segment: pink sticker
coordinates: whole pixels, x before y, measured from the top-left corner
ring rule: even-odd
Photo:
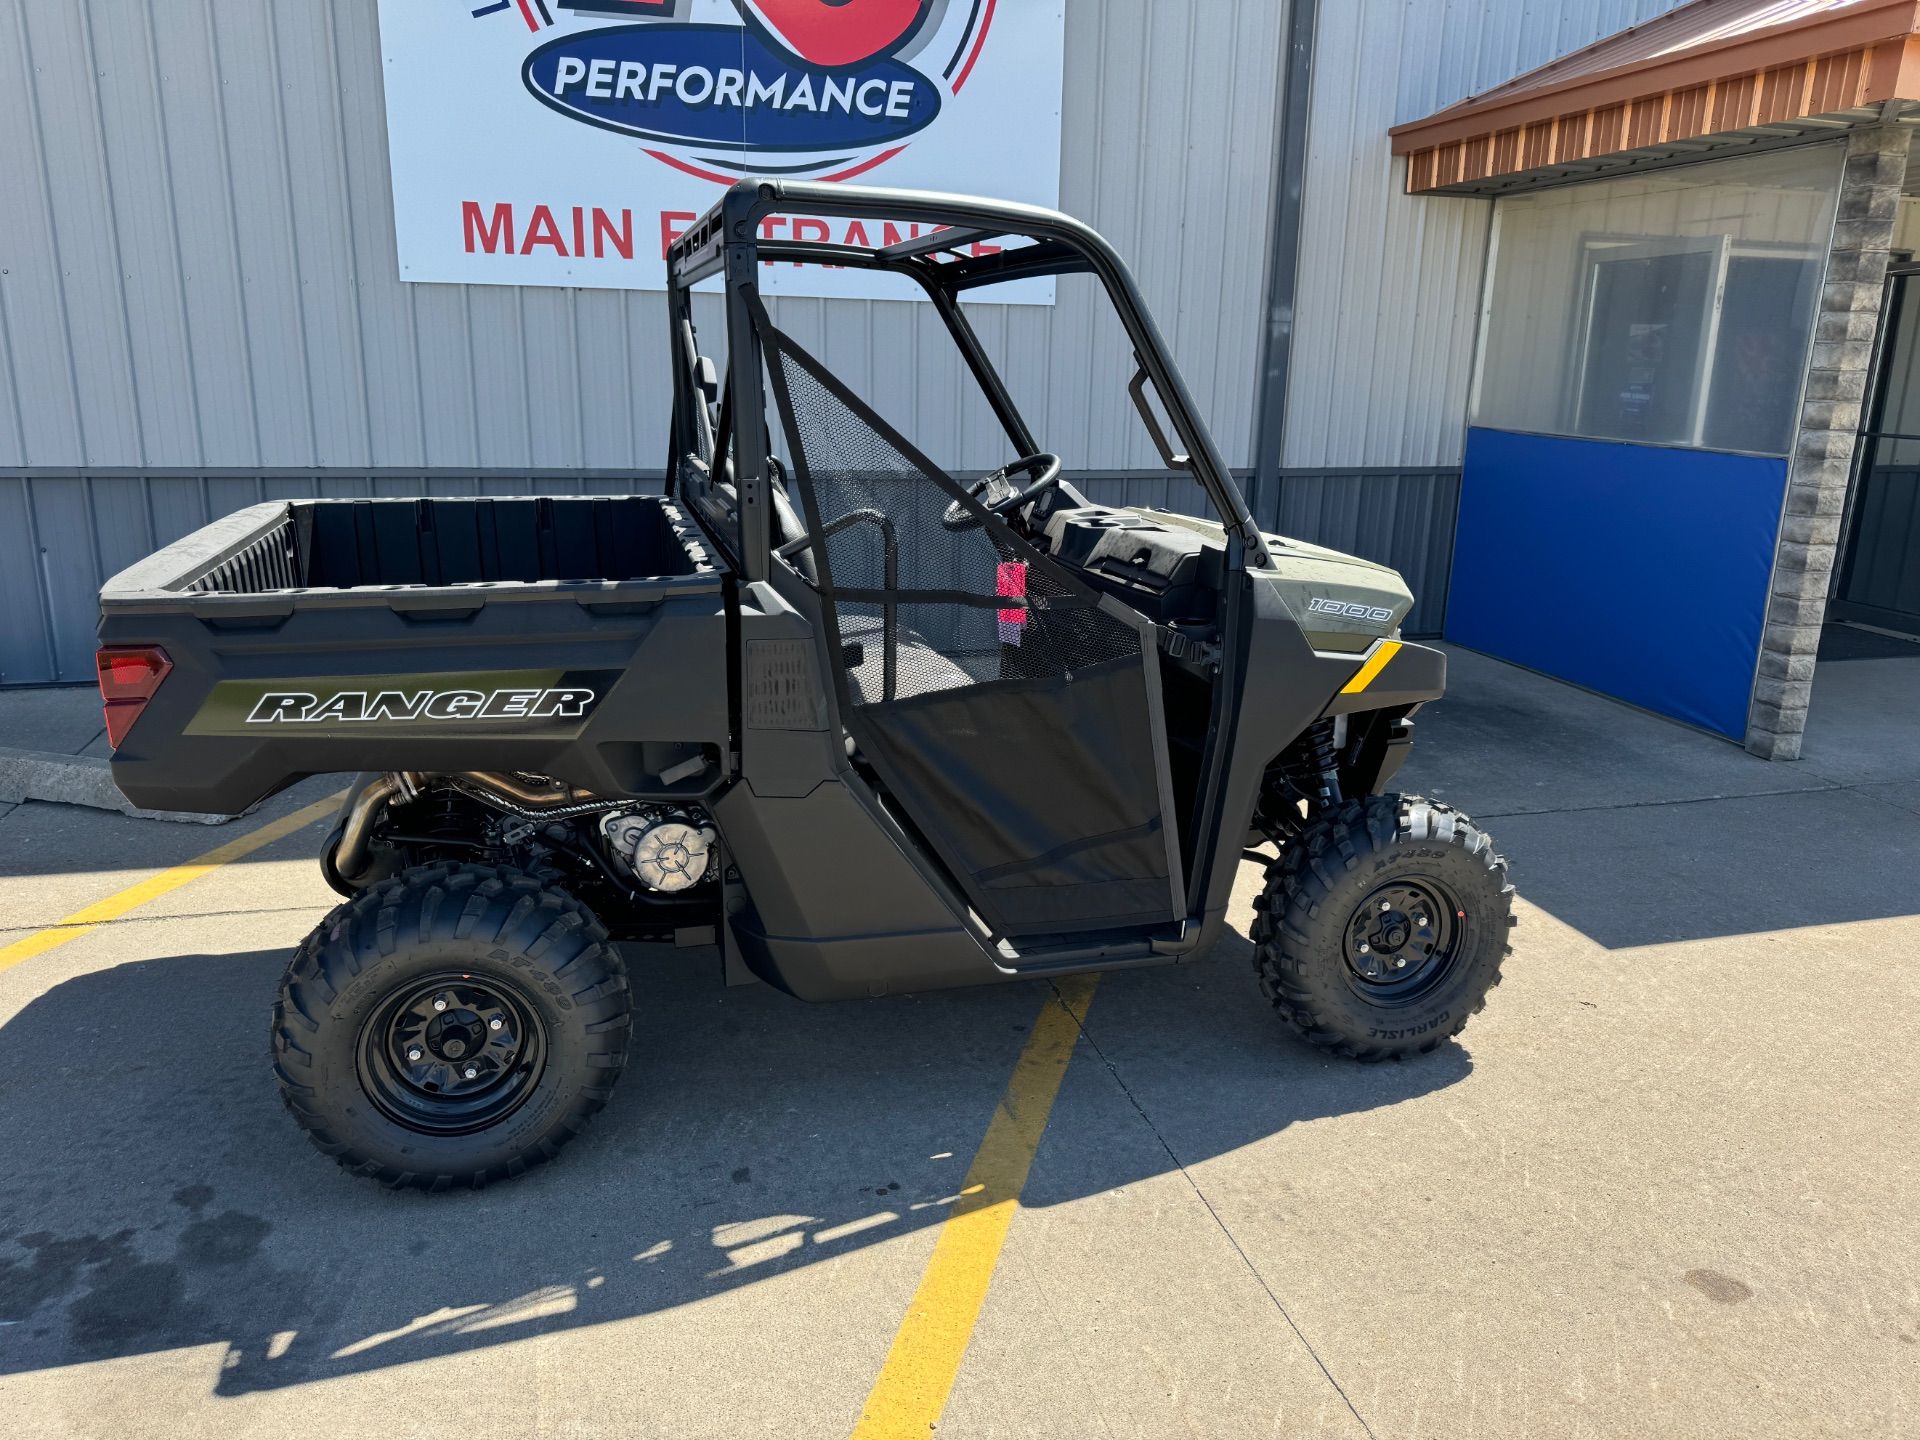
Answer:
[[[1000,562],[997,567],[996,580],[996,592],[1000,597],[1025,599],[1027,591],[1027,565],[1023,562]],[[998,619],[1004,625],[1024,625],[1028,616],[1025,607],[998,610]]]

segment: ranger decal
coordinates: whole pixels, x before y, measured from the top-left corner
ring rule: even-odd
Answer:
[[[265,731],[300,726],[307,735],[352,732],[356,738],[382,732],[428,737],[491,730],[529,736],[563,736],[577,733],[619,682],[622,671],[608,668],[571,669],[557,667],[319,676],[293,675],[217,682],[184,730],[189,735],[262,736]]]
[[[325,698],[310,692],[269,692],[261,696],[246,720],[250,724],[434,720],[503,720],[583,717],[597,694],[589,688],[514,688],[485,691],[467,689],[369,692],[358,690],[334,692]]]

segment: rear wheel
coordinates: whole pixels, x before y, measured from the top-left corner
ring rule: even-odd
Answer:
[[[1432,1049],[1460,1031],[1499,980],[1512,920],[1513,887],[1489,837],[1462,814],[1423,798],[1386,795],[1347,802],[1291,839],[1270,869],[1251,933],[1263,993],[1310,1043],[1369,1062]]]
[[[374,885],[331,913],[298,949],[282,982],[272,1033],[276,1077],[291,1113],[317,1146],[350,1170],[394,1185],[434,1189],[478,1185],[523,1171],[552,1157],[604,1105],[626,1059],[629,996],[624,969],[596,918],[575,899],[516,871],[449,862],[417,867]]]

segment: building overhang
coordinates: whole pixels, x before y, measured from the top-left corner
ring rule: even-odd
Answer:
[[[1801,143],[1862,125],[1920,119],[1920,0],[1697,0],[1653,21],[1622,32],[1487,92],[1391,130],[1393,153],[1407,157],[1407,193],[1494,195],[1703,158],[1708,155]]]

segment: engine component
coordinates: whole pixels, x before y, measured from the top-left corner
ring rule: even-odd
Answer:
[[[718,834],[705,817],[678,810],[650,808],[645,810],[618,812],[602,817],[600,828],[613,854],[644,888],[666,894],[680,893],[698,884],[708,875],[711,851]]]
[[[514,775],[497,772],[466,772],[449,777],[457,787],[495,807],[524,817],[563,818],[616,809],[622,802],[598,798],[587,792],[543,776]]]

